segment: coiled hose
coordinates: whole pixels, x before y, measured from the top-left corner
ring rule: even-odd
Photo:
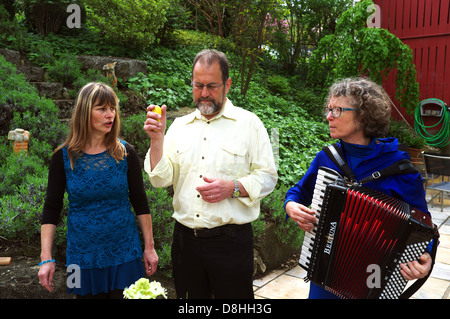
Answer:
[[[441,114],[440,119],[436,124],[428,126],[424,124],[421,112],[421,104],[423,101],[419,104],[415,111],[415,123],[414,127],[417,134],[425,140],[428,145],[440,148],[447,146],[449,144],[450,126],[450,112],[445,105],[445,103],[437,99],[431,99],[429,100],[439,101],[442,103],[443,109]],[[434,135],[429,133],[426,129],[432,129],[439,126],[442,122],[442,125],[439,131]]]

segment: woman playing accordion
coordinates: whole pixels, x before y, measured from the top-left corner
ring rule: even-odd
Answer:
[[[378,85],[369,80],[361,78],[357,79],[345,79],[333,85],[329,90],[324,113],[329,124],[331,138],[339,139],[338,145],[344,160],[348,163],[358,181],[403,159],[409,159],[408,153],[398,150],[398,140],[393,137],[383,138],[388,132],[391,113],[390,101],[384,90]],[[311,232],[316,222],[313,209],[308,208],[311,204],[319,167],[326,167],[342,173],[340,169],[325,152],[321,151],[316,156],[304,177],[287,192],[284,206],[288,216],[302,229]],[[429,215],[422,178],[418,172],[399,175],[395,175],[380,179],[375,179],[365,184],[367,187],[398,199]],[[399,265],[401,275],[408,280],[423,278],[431,271],[432,259],[429,253],[425,252],[418,260]],[[311,282],[309,298],[316,299],[339,298],[319,286]],[[426,251],[430,251],[431,243]]]

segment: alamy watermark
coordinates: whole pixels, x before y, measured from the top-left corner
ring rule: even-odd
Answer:
[[[75,264],[72,264],[67,267],[67,272],[68,274],[66,282],[68,288],[70,289],[77,288],[81,288],[81,271],[79,265]]]
[[[76,28],[81,28],[81,10],[79,5],[77,4],[71,4],[67,7],[66,12],[70,14],[66,20],[66,23],[67,27],[71,29]]]
[[[381,28],[381,9],[379,5],[375,4],[368,5],[367,12],[371,13],[366,22],[368,27],[371,28]]]
[[[366,284],[369,289],[377,288],[381,288],[381,270],[379,265],[375,264],[371,264],[367,266],[367,273],[372,273],[367,277],[366,282]]]

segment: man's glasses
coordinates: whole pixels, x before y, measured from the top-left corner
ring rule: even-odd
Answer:
[[[197,90],[202,91],[205,86],[209,91],[214,91],[221,87],[223,84],[212,83],[206,84],[195,82],[192,83],[193,88]]]
[[[325,117],[327,117],[330,111],[334,118],[336,118],[340,117],[343,111],[358,111],[359,109],[352,108],[338,107],[331,108],[327,107],[324,108],[324,113]]]

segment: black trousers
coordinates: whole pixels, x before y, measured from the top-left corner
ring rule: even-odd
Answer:
[[[211,298],[222,299],[254,299],[252,284],[253,268],[253,234],[251,224],[239,225],[227,225],[209,230],[195,231],[176,222],[173,235],[172,254],[172,264],[177,298],[198,299],[207,299]]]

